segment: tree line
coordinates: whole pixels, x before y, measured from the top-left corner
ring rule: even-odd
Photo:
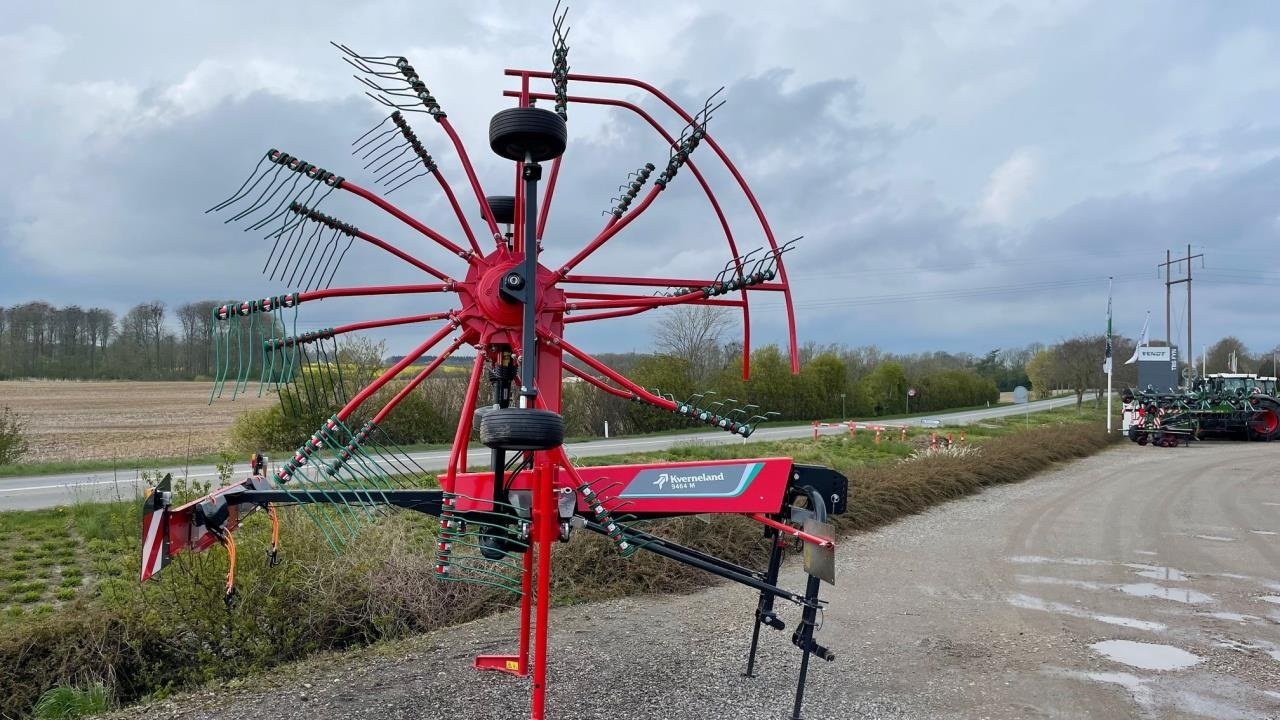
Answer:
[[[57,307],[41,300],[8,307],[0,306],[0,379],[19,378],[167,380],[206,378],[212,374],[210,346],[211,314],[218,301],[201,301],[183,304],[171,313],[163,301],[141,302],[119,317],[111,310],[98,307],[84,308],[78,305]],[[171,323],[171,314],[177,322],[176,328]]]

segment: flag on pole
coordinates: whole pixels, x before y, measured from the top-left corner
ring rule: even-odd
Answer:
[[[1103,366],[1103,371],[1108,374],[1112,373],[1113,362],[1112,323],[1112,281],[1109,277],[1109,287],[1107,309],[1107,328],[1105,342],[1105,350]]]
[[[1131,364],[1137,361],[1140,348],[1147,346],[1149,342],[1148,333],[1149,329],[1150,311],[1148,311],[1143,327],[1132,357],[1124,364]]]

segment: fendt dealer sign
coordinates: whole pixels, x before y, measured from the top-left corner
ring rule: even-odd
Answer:
[[[1138,389],[1145,389],[1149,387],[1158,392],[1166,392],[1181,385],[1178,370],[1178,347],[1141,347],[1137,349],[1138,377]]]

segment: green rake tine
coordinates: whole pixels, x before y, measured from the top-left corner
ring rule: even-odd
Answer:
[[[335,337],[333,340],[336,370],[338,375],[338,383],[336,386],[337,391],[341,393],[339,402],[345,404],[345,398],[349,398],[350,394],[346,390],[345,380],[342,373],[342,365],[341,356],[338,347],[337,339]]]
[[[310,503],[305,502],[298,497],[286,484],[278,481],[278,479],[273,477],[273,485],[284,492],[299,506],[312,522],[321,532],[327,542],[335,553],[339,552],[338,544],[330,534],[325,525],[320,519],[317,512],[318,508],[312,508]],[[310,493],[304,491],[304,494],[310,496]]]
[[[467,572],[498,578],[500,580],[515,587],[519,587],[519,580],[500,572],[481,567],[477,567],[474,563],[479,562],[491,563],[491,561],[473,557],[465,557],[451,558],[449,565],[453,568],[458,568]],[[521,569],[517,566],[511,566],[515,569]]]
[[[339,520],[345,525],[350,536],[354,537],[358,530],[347,518],[345,514],[340,512],[335,497],[319,484],[304,473],[300,469],[296,476],[302,478],[302,483],[306,492],[324,497],[326,501],[326,508],[334,510]],[[308,483],[311,487],[307,487]],[[341,501],[345,503],[345,499]]]
[[[233,383],[232,401],[236,399],[240,376],[243,371],[244,363],[244,350],[242,322],[237,314],[237,319],[234,325],[236,339],[237,361],[237,369]]]
[[[423,466],[413,459],[407,451],[391,440],[385,430],[378,426],[375,426],[376,431],[385,441],[384,445],[389,445],[391,449],[391,453],[402,466],[410,470],[410,475],[419,475],[425,478],[435,478],[436,474],[429,471]],[[413,468],[408,468],[409,464]],[[403,461],[399,460],[402,456]],[[416,482],[414,486],[418,485]]]
[[[359,471],[351,466],[351,460],[340,460],[340,454],[347,451],[347,445],[356,446],[356,451],[351,454],[353,459],[357,459],[360,451],[360,445],[355,441],[356,437],[342,420],[335,418],[329,419],[347,434],[348,440],[346,444],[335,442],[331,435],[325,438],[325,442],[330,448],[330,452],[334,452],[336,462],[342,462],[337,474],[330,474],[329,477],[335,478],[358,496],[362,490],[369,499],[369,506],[384,505],[390,505],[390,501],[378,484],[378,477],[364,477],[369,480],[384,501],[380,503],[373,498],[369,488],[357,486],[361,479]],[[356,486],[352,486],[339,476],[344,472],[356,482]],[[327,467],[324,474],[329,474]]]
[[[289,487],[288,483],[280,482],[279,478],[273,477],[271,483],[292,498],[316,527],[320,529],[320,533],[335,553],[339,552],[338,546],[343,543],[334,539],[338,532],[325,514],[324,521],[321,521],[321,511],[324,507],[311,507],[312,503],[301,500]],[[302,486],[301,495],[311,497],[312,493]],[[294,471],[294,475],[301,474],[304,479],[306,475],[301,468]],[[328,530],[333,530],[333,537]],[[329,528],[324,528],[327,523]]]
[[[452,577],[447,572],[444,574],[437,574],[437,579],[442,582],[452,582],[467,583],[491,587],[518,595],[523,593],[520,587],[514,587],[505,583],[497,583],[481,579]],[[453,567],[451,562],[450,567]]]
[[[257,323],[266,325],[274,332],[261,331],[262,337],[262,341],[253,346],[256,351],[260,346],[263,351],[256,355],[259,366],[259,373],[257,373],[257,396],[262,397],[262,390],[266,384],[266,380],[269,370],[266,361],[266,342],[275,340],[275,333],[271,321],[270,314],[266,313],[262,313]]]
[[[523,569],[522,565],[504,560],[498,560],[485,557],[482,561],[489,564],[510,569],[516,572],[521,572]],[[482,546],[476,543],[465,541],[461,539],[457,539],[450,541],[453,545],[458,546],[483,550]],[[513,557],[518,553],[514,553],[507,551],[503,551],[506,557]],[[453,558],[456,560],[466,560],[474,558],[464,557]],[[490,571],[490,574],[500,575],[495,571]],[[452,561],[451,564],[457,564]]]
[[[361,479],[356,471],[350,467],[350,460],[342,461],[339,454],[347,451],[346,445],[335,442],[327,435],[325,441],[330,450],[335,456],[335,461],[343,463],[336,472],[330,473],[327,466],[324,473],[329,477],[334,479],[345,487],[356,493],[357,498],[362,491],[368,499],[366,504],[373,505],[378,504],[371,493],[369,488],[350,484],[341,476],[344,471],[358,484]],[[372,479],[375,484],[375,488],[381,497],[384,504],[390,504],[389,500],[380,488],[376,488],[376,479]],[[338,421],[337,425],[347,432],[347,437],[353,437],[345,425]]]
[[[211,343],[213,350],[213,360],[214,376],[209,401],[210,405],[218,394],[218,381],[221,374],[220,352],[219,351],[221,331],[220,330],[221,322],[217,316],[218,312],[217,305],[211,310]]]

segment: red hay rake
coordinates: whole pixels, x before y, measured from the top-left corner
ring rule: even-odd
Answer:
[[[515,655],[477,657],[475,667],[532,677],[531,718],[544,718],[552,545],[582,528],[609,537],[624,557],[644,549],[760,591],[745,675],[753,675],[760,627],[785,628],[773,607],[777,598],[799,604],[802,614],[791,640],[803,653],[791,717],[799,719],[810,655],[834,659],[814,638],[821,579],[834,580],[834,542],[827,515],[844,512],[848,481],[830,469],[795,464],[788,458],[576,468],[562,447],[561,389],[565,372],[611,395],[643,403],[746,437],[773,414],[730,400],[683,399],[646,390],[565,339],[566,325],[630,316],[682,304],[738,308],[743,314],[743,378],[750,377],[750,292],[780,293],[785,301],[793,371],[798,370],[792,302],[782,256],[793,244],[779,245],[756,198],[732,162],[707,132],[715,96],[692,115],[652,86],[632,79],[569,73],[563,13],[555,17],[552,71],[506,70],[519,86],[503,93],[518,103],[491,118],[489,138],[493,152],[515,164],[515,195],[486,197],[459,136],[414,67],[400,56],[368,57],[337,45],[373,98],[392,110],[388,118],[354,142],[355,152],[390,194],[420,176],[435,177],[467,240],[458,243],[349,179],[277,150],[268,151],[234,195],[214,207],[254,230],[268,229],[272,248],[263,272],[291,289],[279,295],[216,307],[214,345],[219,367],[212,395],[244,393],[255,371],[260,389],[273,386],[286,410],[298,417],[316,416],[314,433],[276,473],[257,455],[252,476],[181,507],[172,507],[169,477],[146,494],[143,517],[142,581],[152,577],[182,551],[199,552],[221,544],[235,561],[232,533],[252,512],[296,505],[314,521],[335,550],[388,506],[439,516],[438,579],[484,583],[520,596],[520,643]],[[539,264],[539,252],[567,140],[566,113],[573,104],[606,105],[635,112],[671,146],[664,169],[648,163],[630,176],[602,229],[559,268]],[[691,278],[587,275],[576,271],[652,205],[685,166],[701,187],[722,228],[730,257],[716,276]],[[476,351],[446,470],[437,478],[392,441],[383,423],[395,408],[464,345]],[[739,514],[760,523],[772,546],[765,571],[744,567],[648,533],[629,522],[705,513]],[[333,298],[445,293],[457,297],[450,311],[368,321],[297,333],[298,306]],[[334,192],[354,194],[424,236],[464,264],[456,278],[386,240],[317,210]],[[336,342],[343,335],[380,327],[439,324],[420,345],[376,378],[355,378]],[[690,154],[702,144],[709,146],[749,202],[767,246],[743,256],[727,216]],[[338,267],[355,241],[368,244],[431,276],[428,284],[331,287]],[[439,125],[455,150],[484,222],[474,233],[457,197],[407,119],[410,113],[425,113]],[[567,94],[568,82],[590,87],[622,86],[647,92],[685,122],[674,135],[636,104],[613,98]],[[777,585],[783,554],[792,541],[805,548],[806,589],[800,594]],[[491,470],[467,473],[468,444],[478,420],[480,440],[491,449]],[[406,382],[397,377],[442,344],[436,356]],[[478,408],[482,382],[489,382],[492,402]],[[543,161],[552,164],[538,203]],[[549,81],[553,92],[535,92],[535,81]],[[234,595],[233,573],[226,584],[229,607]],[[539,100],[554,102],[555,112],[534,106]],[[563,362],[566,353],[582,367]]]

